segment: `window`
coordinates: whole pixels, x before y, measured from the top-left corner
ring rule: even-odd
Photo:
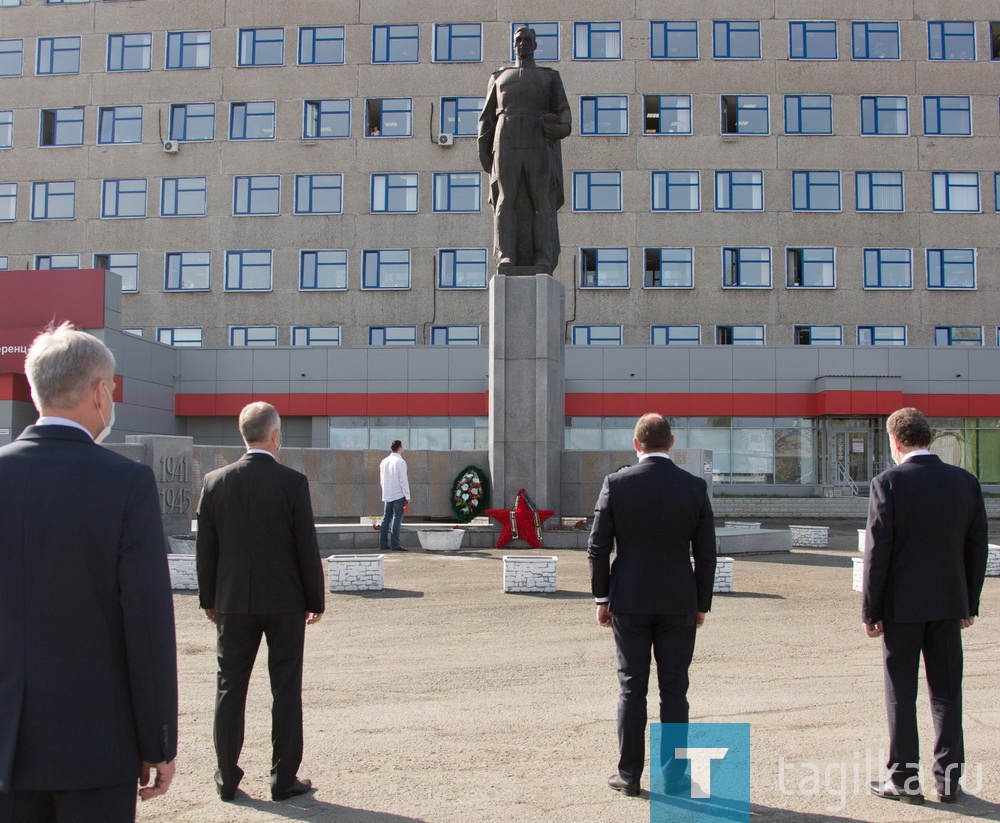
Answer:
[[[42,109],[40,114],[39,146],[78,146],[83,144],[84,112],[83,106],[74,108]]]
[[[928,60],[976,61],[976,46],[975,23],[970,21],[928,21]]]
[[[982,326],[935,326],[935,346],[983,346]]]
[[[487,250],[483,248],[455,248],[453,249],[441,249],[438,253],[438,287],[442,289],[485,289],[487,285]]]
[[[146,205],[147,183],[146,179],[115,179],[103,181],[102,194],[102,218],[140,218],[146,216]]]
[[[389,346],[416,345],[416,330],[414,326],[369,326],[369,346]]]
[[[258,175],[254,176],[234,176],[234,193],[233,212],[234,216],[271,216],[280,214],[280,175]]]
[[[580,131],[581,135],[628,135],[628,97],[624,95],[602,95],[598,96],[581,96],[581,122]]]
[[[857,342],[859,346],[902,346],[906,344],[906,326],[882,326],[877,325],[873,326],[857,326]]]
[[[852,60],[900,60],[899,22],[882,22],[861,21],[852,23]]]
[[[166,50],[165,69],[170,70],[211,68],[211,31],[179,31],[177,32],[168,32],[166,38]]]
[[[979,177],[978,172],[934,172],[932,176],[932,192],[933,210],[939,212],[980,212]]]
[[[365,135],[371,137],[410,137],[412,133],[412,100],[407,98],[366,99],[366,126]]]
[[[214,141],[215,123],[215,103],[187,103],[185,104],[172,104],[170,110],[170,124],[169,131],[170,139],[181,142],[206,141]]]
[[[35,270],[59,270],[78,269],[80,265],[80,256],[77,254],[41,254],[35,256],[34,263]]]
[[[350,136],[350,99],[327,99],[323,100],[304,100],[303,138],[311,139],[328,138],[345,138]]]
[[[832,109],[832,95],[785,95],[785,133],[801,135],[816,134],[833,134]]]
[[[160,213],[162,217],[178,217],[205,216],[207,208],[207,177],[188,177],[186,178],[163,178],[161,182]]]
[[[967,96],[925,96],[923,100],[924,118],[924,131],[925,135],[950,136],[970,136],[972,132],[971,98]]]
[[[927,289],[976,289],[976,249],[938,249],[927,249]]]
[[[716,189],[716,210],[763,210],[763,175],[761,171],[717,171],[715,175]]]
[[[621,22],[580,22],[574,24],[574,59],[585,60],[622,59],[622,49]]]
[[[239,45],[237,65],[241,67],[258,66],[281,66],[284,62],[284,28],[279,28],[239,29]]]
[[[835,288],[835,252],[833,248],[820,248],[800,247],[798,248],[788,248],[786,252],[786,285],[790,288]]]
[[[838,59],[837,25],[836,21],[789,21],[789,59],[808,60],[834,60]]]
[[[618,325],[573,325],[572,330],[572,345],[622,345],[622,327]]]
[[[57,182],[36,182],[32,184],[32,201],[31,220],[75,219],[75,181],[59,181]]]
[[[792,171],[792,202],[793,210],[800,211],[841,211],[840,171]]]
[[[468,173],[451,173],[434,173],[434,201],[433,208],[435,212],[479,212],[481,208],[481,176],[478,172]]]
[[[143,111],[142,106],[115,106],[100,108],[97,141],[99,145],[110,145],[137,144],[142,142],[142,121]]]
[[[12,182],[8,183],[0,183],[0,221],[14,221],[16,217],[17,183]]]
[[[225,291],[269,291],[272,287],[272,252],[265,250],[226,251]]]
[[[866,135],[895,136],[904,136],[909,133],[908,118],[908,98],[904,96],[900,97],[880,96],[861,96],[861,134]]]
[[[332,250],[305,250],[300,253],[300,290],[342,290],[347,288],[348,264],[348,255],[346,250],[340,249]]]
[[[410,249],[383,249],[381,250],[364,250],[363,258],[362,289],[410,289]]]
[[[372,63],[416,63],[419,59],[419,27],[415,24],[396,24],[394,25],[379,25],[373,26],[372,37]]]
[[[842,327],[838,325],[794,325],[793,330],[793,345],[843,345]]]
[[[199,347],[203,345],[203,329],[199,327],[157,327],[157,342],[176,347]]]
[[[0,271],[5,271],[9,269],[9,260],[8,256],[4,255],[0,255]],[[0,2],[0,7],[4,3]]]
[[[108,34],[107,51],[107,71],[143,71],[151,69],[151,59],[152,37],[151,33],[132,33],[128,34]]]
[[[138,292],[138,275],[139,253],[109,253],[107,254],[94,254],[94,268],[107,270],[119,276],[122,282],[121,288],[122,292]]]
[[[13,142],[13,128],[14,114],[12,110],[2,110],[0,113],[0,149],[12,148]]]
[[[440,103],[441,116],[439,129],[440,133],[456,136],[478,136],[478,118],[484,104],[484,98],[478,97],[442,97]]]
[[[759,59],[761,55],[760,25],[759,21],[732,21],[718,20],[713,22],[713,58],[718,59]]]
[[[1000,172],[994,173],[995,211],[1000,212]],[[2,138],[2,116],[3,112],[0,112],[0,138]],[[2,139],[0,139],[0,147],[2,147]]]
[[[303,65],[337,65],[345,63],[345,30],[343,26],[325,26],[323,27],[300,27],[298,45],[298,64]]]
[[[293,326],[291,330],[291,346],[339,346],[341,342],[341,328],[338,324],[333,326]]]
[[[261,101],[259,102],[231,103],[230,124],[230,132],[229,136],[231,140],[269,140],[275,138],[275,101]]]
[[[277,326],[230,326],[229,344],[233,347],[270,347],[277,346]]]
[[[994,21],[990,23],[990,60],[995,61],[1000,60],[1000,22]]]
[[[629,248],[581,248],[580,253],[580,288],[629,288]]]
[[[734,288],[771,288],[772,282],[771,248],[766,247],[728,247],[722,249],[723,263],[723,286]]]
[[[856,172],[856,210],[861,211],[879,211],[900,212],[904,211],[904,201],[903,172]]]
[[[165,254],[165,270],[164,289],[168,291],[179,290],[210,290],[210,266],[211,256],[209,251],[189,251],[187,252],[169,252]]]
[[[343,207],[343,176],[339,174],[317,174],[313,175],[295,175],[295,214],[341,214]]]
[[[463,23],[459,24],[435,24],[435,44],[434,59],[438,62],[482,62],[482,25],[478,23]]]
[[[698,171],[653,171],[651,175],[651,210],[656,211],[699,211],[701,207],[700,198],[700,180]]]
[[[37,44],[36,75],[79,74],[81,57],[81,39],[78,35],[64,37],[38,37]]]
[[[764,345],[764,337],[765,327],[761,325],[716,325],[716,345]]]
[[[121,332],[125,334],[130,334],[140,338],[144,336],[142,327],[122,327]]]
[[[431,326],[430,345],[480,345],[480,327],[476,325],[455,325],[453,326]]]
[[[769,111],[767,95],[722,95],[721,100],[721,134],[769,134]]]
[[[644,288],[693,288],[693,250],[689,248],[645,248],[644,253]]]
[[[543,62],[558,61],[560,56],[559,41],[559,24],[555,22],[516,22],[511,24],[510,39],[512,44],[514,34],[518,28],[524,27],[531,28],[535,31],[536,39],[536,50],[534,56],[536,62]],[[512,46],[510,57],[511,61],[516,58]]]
[[[418,173],[406,173],[388,174],[378,173],[371,175],[371,213],[416,213],[418,209]]]
[[[574,172],[573,179],[573,211],[622,211],[622,179],[621,172],[614,171],[600,172]]]
[[[23,41],[19,39],[4,39],[0,41],[0,77],[12,77],[21,76],[23,72]]]
[[[653,325],[651,329],[650,341],[651,345],[682,345],[695,346],[700,344],[700,325],[669,325],[659,326]]]
[[[868,248],[863,251],[864,269],[864,288],[893,289],[912,289],[912,254],[910,249],[874,249]]]
[[[655,59],[697,59],[699,55],[698,38],[698,22],[694,20],[688,21],[654,21],[650,21],[650,58]]]
[[[691,95],[644,95],[644,133],[649,134],[691,134],[692,130],[691,105]]]

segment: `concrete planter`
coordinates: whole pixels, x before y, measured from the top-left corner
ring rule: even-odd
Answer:
[[[734,592],[733,583],[734,558],[730,557],[721,557],[717,557],[715,576],[713,587],[713,593],[730,593]],[[691,558],[692,568],[695,560]]]
[[[422,548],[428,551],[455,551],[461,548],[465,532],[461,529],[452,529],[417,529],[418,540]]]
[[[198,590],[196,563],[196,557],[192,554],[168,554],[167,557],[172,590]]]
[[[866,529],[857,529],[858,539],[858,551],[863,553],[865,550],[865,545]]]
[[[724,521],[724,527],[728,528],[749,530],[754,529],[759,530],[761,527],[761,522],[739,521],[728,521]]]
[[[986,572],[987,576],[996,577],[1000,577],[1000,545],[993,544],[989,544],[989,549]]]
[[[556,591],[557,562],[557,556],[523,556],[505,555],[503,559],[504,567],[504,592],[541,592],[550,593]]]
[[[789,527],[792,537],[792,546],[797,547],[824,548],[828,547],[828,535],[829,527],[825,526],[816,526],[790,525]]]
[[[852,558],[853,568],[853,576],[852,587],[854,591],[861,592],[863,588],[864,558]]]
[[[370,555],[333,555],[328,558],[328,587],[331,592],[360,591],[378,591],[384,589],[384,573],[383,568],[384,554]]]

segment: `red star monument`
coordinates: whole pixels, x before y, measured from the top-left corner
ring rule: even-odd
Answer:
[[[530,501],[523,487],[517,494],[515,504],[511,509],[490,509],[485,512],[503,526],[497,542],[497,548],[502,548],[516,538],[524,539],[532,548],[539,548],[541,544],[541,524],[556,513],[552,510],[537,510]]]

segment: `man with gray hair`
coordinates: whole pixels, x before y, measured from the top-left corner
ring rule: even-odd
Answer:
[[[137,792],[144,801],[167,792],[173,777],[177,740],[177,673],[172,597],[156,481],[150,468],[95,445],[108,435],[114,420],[115,359],[103,342],[65,322],[37,336],[24,362],[32,397],[41,417],[14,442],[0,451],[0,820],[22,823],[122,823],[135,820]]]
[[[254,402],[240,412],[239,429],[248,451],[239,461],[207,474],[198,508],[197,563],[200,604],[217,629],[218,676],[214,734],[217,756],[216,787],[222,801],[232,801],[244,773],[238,764],[244,739],[245,705],[250,677],[262,637],[267,637],[268,667],[273,698],[271,799],[284,800],[310,791],[312,783],[297,776],[303,752],[302,684],[305,625],[318,623],[324,610],[325,587],[307,477],[277,462],[282,438],[278,411],[268,403]]]

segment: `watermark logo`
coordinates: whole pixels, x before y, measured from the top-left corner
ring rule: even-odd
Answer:
[[[750,725],[737,723],[697,724],[650,724],[650,765],[650,823],[750,823]]]

